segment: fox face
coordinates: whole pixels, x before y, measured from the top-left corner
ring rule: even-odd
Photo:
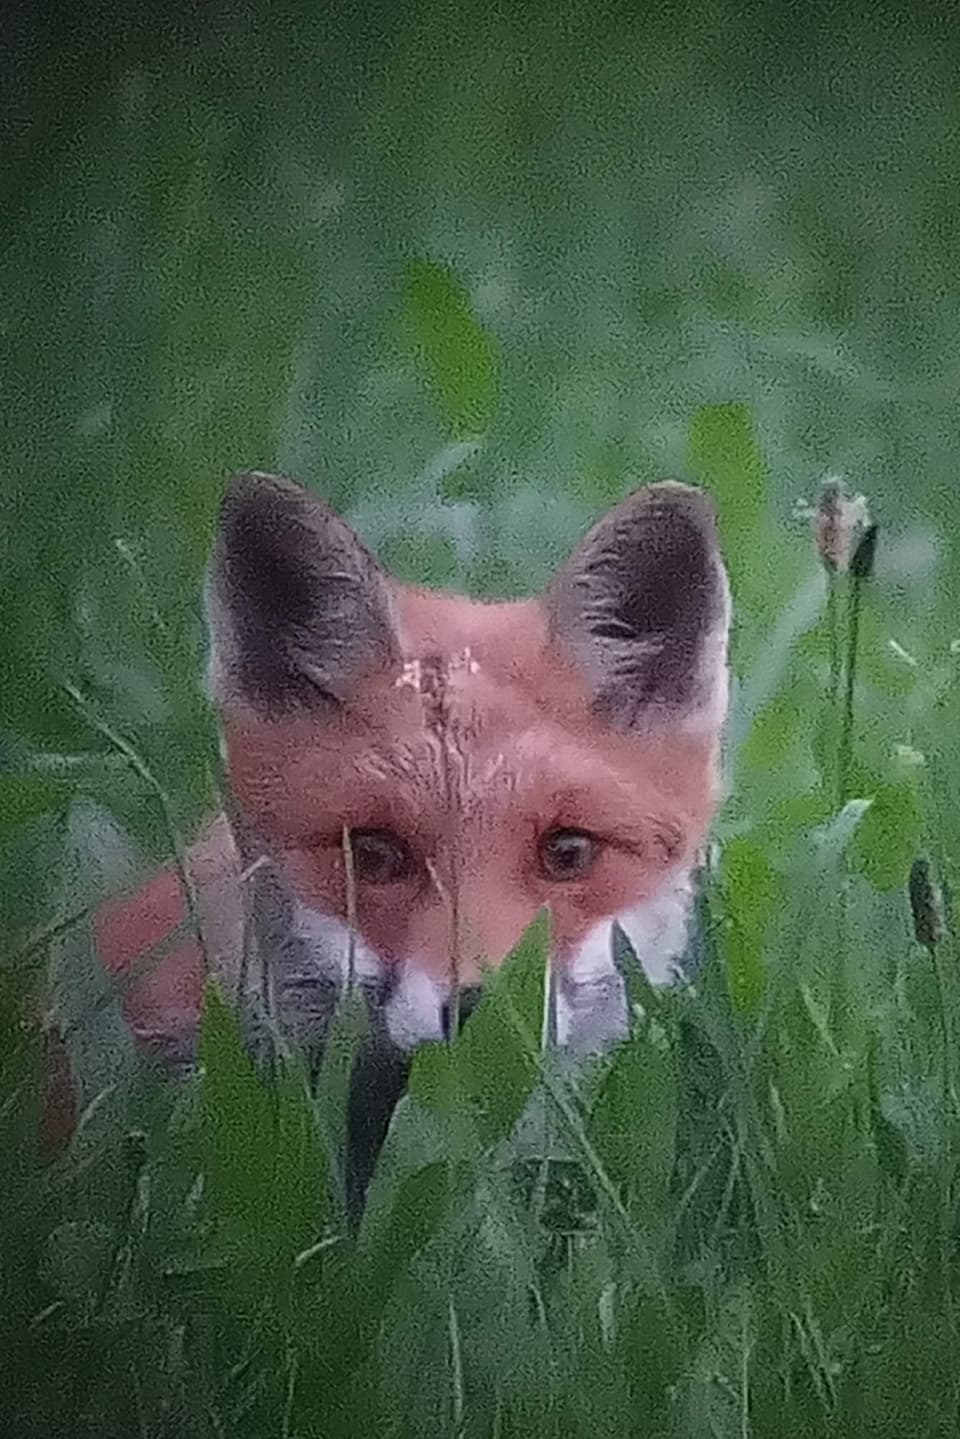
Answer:
[[[539,597],[487,604],[407,586],[389,577],[349,527],[310,492],[274,476],[247,473],[232,480],[224,500],[206,588],[211,651],[209,686],[222,720],[233,832],[244,864],[255,872],[249,890],[258,945],[269,956],[281,1015],[292,1032],[308,1038],[324,1007],[319,998],[353,974],[376,997],[392,1040],[405,1049],[444,1035],[452,990],[478,986],[486,969],[500,963],[544,905],[551,911],[560,1042],[593,1044],[619,1032],[626,1018],[622,984],[612,964],[611,925],[621,922],[652,980],[665,982],[684,943],[690,872],[716,806],[719,737],[727,705],[727,640],[731,605],[709,500],[695,489],[667,482],[635,492],[595,525]]]

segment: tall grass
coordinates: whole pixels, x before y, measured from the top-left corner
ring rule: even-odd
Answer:
[[[542,1048],[546,928],[535,926],[452,1043],[420,1050],[388,1135],[359,1230],[348,1223],[343,1172],[348,1077],[364,1028],[349,1002],[335,1023],[317,1093],[292,1059],[266,1080],[246,1057],[235,1018],[214,987],[207,993],[198,1076],[162,1083],[124,1041],[110,991],[86,1008],[86,1107],[70,1149],[44,1168],[36,1153],[41,1040],[18,968],[3,966],[3,1345],[11,1432],[75,1435],[432,1435],[948,1435],[960,1420],[956,1182],[960,1140],[955,1071],[960,978],[937,881],[938,809],[920,753],[862,791],[855,760],[865,701],[856,667],[858,626],[871,610],[870,579],[861,553],[832,586],[850,617],[842,685],[833,676],[830,607],[803,639],[824,679],[782,735],[832,735],[812,790],[722,819],[701,902],[701,964],[691,984],[655,994],[628,963],[634,1011],[630,1038],[606,1057],[576,1071]],[[87,1004],[93,967],[83,920],[62,936],[43,935],[30,959],[67,943],[73,1004]],[[913,724],[950,765],[942,690],[932,684]],[[750,738],[737,761],[749,784]]]
[[[45,1439],[617,1435],[775,1439],[952,1436],[960,1432],[957,1196],[960,975],[949,902],[960,864],[955,416],[957,103],[952,42],[900,7],[836,7],[805,35],[799,14],[537,7],[469,15],[454,6],[368,7],[352,32],[337,6],[289,7],[291,29],[249,17],[105,24],[88,0],[48,47],[26,47],[16,72],[3,252],[4,623],[0,628],[0,1407],[6,1432]],[[406,578],[491,591],[533,590],[590,517],[634,483],[673,471],[714,493],[737,605],[726,795],[705,869],[694,978],[674,992],[652,992],[628,964],[635,1009],[627,1042],[576,1071],[541,1044],[546,932],[535,927],[452,1044],[421,1050],[390,1128],[360,1227],[352,1225],[345,1145],[352,1068],[365,1043],[363,1012],[345,1002],[332,1029],[316,1090],[292,1058],[265,1080],[247,1059],[231,1007],[209,989],[198,1073],[164,1081],[134,1047],[91,943],[95,906],[178,853],[220,796],[217,735],[196,683],[203,659],[196,598],[221,474],[248,464],[285,468],[320,486]],[[880,526],[876,560],[824,570],[809,534],[788,513],[828,464],[868,493]],[[79,1121],[69,1149],[46,1161],[37,1148],[45,1045],[39,1022],[53,976],[79,1086]]]

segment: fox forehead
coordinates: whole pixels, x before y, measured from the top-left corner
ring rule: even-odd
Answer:
[[[596,829],[645,846],[655,842],[683,849],[687,831],[695,842],[712,806],[712,745],[697,735],[619,734],[595,715],[584,680],[550,645],[543,614],[536,600],[488,606],[453,595],[400,591],[396,597],[401,647],[397,660],[360,681],[352,698],[337,711],[270,719],[227,711],[225,723],[233,786],[244,809],[268,836],[295,843],[320,832],[325,823],[394,828],[436,840],[472,833],[478,846],[496,842],[498,829],[548,824]]]
[[[537,597],[493,603],[407,586],[388,574],[346,523],[308,491],[276,476],[235,476],[224,499],[206,592],[212,640],[210,686],[222,717],[236,814],[265,841],[287,850],[328,843],[341,826],[396,828],[425,849],[490,873],[496,845],[522,862],[515,841],[551,824],[594,830],[629,854],[682,860],[699,841],[713,807],[719,729],[726,703],[726,646],[730,599],[711,505],[701,493],[668,481],[633,493],[594,525]]]
[[[394,584],[392,590],[399,644],[403,660],[410,663],[438,656],[454,680],[483,674],[507,684],[522,680],[531,670],[542,666],[548,643],[547,617],[539,598],[484,603],[458,594]]]
[[[391,705],[391,717],[403,727],[444,742],[454,759],[457,752],[488,750],[500,734],[522,732],[526,726],[537,722],[542,713],[543,684],[550,676],[546,625],[541,607],[535,600],[485,605],[461,596],[393,587],[399,656],[387,674],[374,675],[370,687],[361,683],[358,690],[359,707],[371,709],[374,693],[392,680],[400,713]]]

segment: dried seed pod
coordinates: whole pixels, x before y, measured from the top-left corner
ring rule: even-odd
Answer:
[[[850,573],[853,578],[860,580],[868,580],[872,575],[876,551],[878,528],[877,524],[871,524],[862,534],[857,544],[850,562]]]
[[[851,557],[859,547],[865,534],[870,528],[867,501],[864,495],[848,496],[841,481],[833,477],[823,481],[813,519],[815,543],[820,560],[828,571],[842,574],[850,567]]]
[[[915,937],[918,943],[929,948],[934,946],[942,940],[945,931],[944,908],[942,891],[935,880],[928,859],[916,859],[911,868],[909,880],[909,893]]]

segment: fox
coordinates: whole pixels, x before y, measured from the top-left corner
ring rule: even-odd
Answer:
[[[310,1057],[319,1056],[338,995],[351,983],[365,996],[373,1035],[385,1060],[352,1101],[356,1126],[382,1134],[408,1058],[419,1045],[449,1037],[452,1012],[461,1015],[544,907],[549,911],[558,1045],[579,1052],[600,1050],[627,1032],[628,1004],[611,937],[619,925],[652,984],[673,984],[687,940],[695,870],[720,798],[722,733],[728,706],[731,599],[713,503],[703,490],[670,480],[635,489],[595,523],[537,596],[484,601],[404,583],[389,574],[356,534],[314,491],[284,477],[255,471],[234,475],[224,490],[203,593],[210,646],[206,685],[220,723],[226,794],[223,812],[212,817],[179,866],[160,871],[136,892],[104,902],[95,919],[95,948],[105,971],[123,984],[122,1011],[137,1043],[175,1070],[194,1063],[205,976],[213,971],[233,994],[249,992],[290,1042]],[[57,1068],[61,1133],[70,1129],[64,1069]],[[138,962],[159,948],[161,957],[138,978]]]

